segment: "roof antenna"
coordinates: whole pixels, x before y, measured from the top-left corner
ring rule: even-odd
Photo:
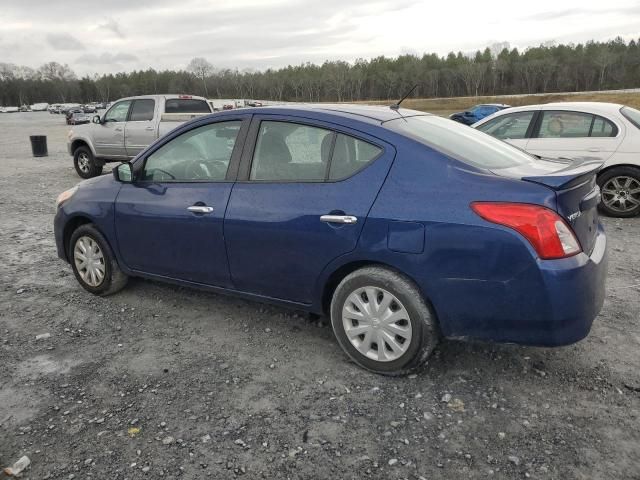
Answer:
[[[391,109],[393,110],[397,110],[400,108],[400,104],[417,88],[418,84],[415,84],[408,92],[408,93],[401,98],[397,103],[390,106]]]

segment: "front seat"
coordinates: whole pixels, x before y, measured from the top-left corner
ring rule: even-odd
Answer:
[[[271,130],[264,133],[259,143],[257,156],[258,162],[254,176],[255,180],[275,180],[286,179],[290,177],[290,173],[288,167],[292,159],[291,153],[283,137],[277,131]]]

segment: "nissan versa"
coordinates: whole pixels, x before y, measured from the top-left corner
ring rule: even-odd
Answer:
[[[600,162],[539,160],[493,137],[444,118],[400,108],[324,105],[233,110],[209,115],[180,126],[108,175],[87,180],[60,195],[54,224],[58,255],[70,263],[78,282],[91,293],[105,296],[123,288],[129,276],[146,277],[274,302],[319,314],[329,313],[338,343],[357,364],[375,372],[394,375],[406,373],[426,361],[441,337],[472,338],[541,346],[567,345],[585,337],[602,306],[607,265],[606,238],[596,214],[600,193],[595,181]]]

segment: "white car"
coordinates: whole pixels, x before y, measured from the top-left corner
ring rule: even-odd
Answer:
[[[541,157],[573,159],[587,157],[601,159],[604,163],[597,180],[602,192],[601,209],[608,215],[619,217],[631,217],[640,214],[640,111],[620,104],[592,102],[563,102],[510,108],[498,112],[475,123],[472,127],[510,143],[530,153]]]

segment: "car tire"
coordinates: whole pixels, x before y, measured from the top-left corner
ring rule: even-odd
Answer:
[[[435,317],[418,288],[411,280],[401,274],[386,268],[372,266],[359,269],[346,276],[334,291],[331,304],[331,321],[334,332],[339,344],[354,362],[365,369],[382,375],[397,376],[407,374],[424,364],[437,345],[440,339],[440,331]],[[385,344],[379,348],[377,341]],[[375,296],[372,306],[370,298]],[[388,321],[392,316],[394,320]]]
[[[122,272],[112,251],[107,241],[100,231],[92,224],[83,224],[72,233],[69,244],[68,255],[75,277],[83,288],[93,294],[101,296],[106,296],[117,292],[125,286],[128,280],[128,276]]]
[[[86,146],[79,146],[74,152],[74,166],[77,173],[81,178],[88,179],[100,175],[103,169],[103,166],[98,164],[91,150]]]
[[[601,190],[602,198],[599,208],[601,212],[611,217],[626,218],[633,217],[640,214],[640,169],[628,166],[621,166],[609,169],[598,176],[597,182]]]

